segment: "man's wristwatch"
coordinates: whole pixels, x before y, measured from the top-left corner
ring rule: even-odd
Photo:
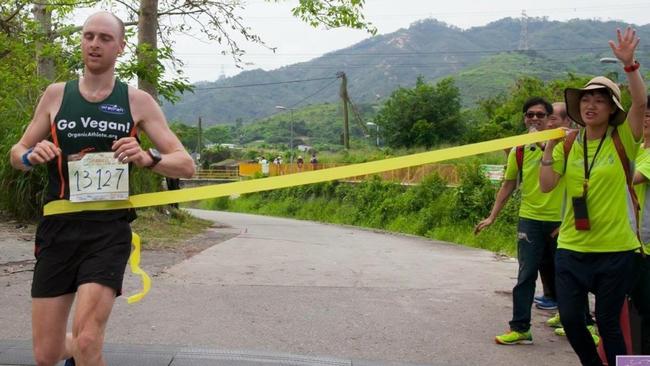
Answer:
[[[162,157],[160,153],[157,149],[153,148],[148,148],[147,152],[152,159],[152,163],[146,167],[150,169],[157,165],[162,159]]]

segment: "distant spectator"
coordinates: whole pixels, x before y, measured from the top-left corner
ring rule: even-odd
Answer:
[[[316,170],[317,168],[318,161],[316,155],[315,151],[311,156],[310,162],[312,165],[313,170]]]
[[[303,166],[304,162],[303,156],[299,155],[296,162],[297,162],[297,166],[299,171],[302,171]]]
[[[261,157],[260,163],[262,167],[262,174],[266,176],[270,175],[269,174],[269,164],[267,159],[263,156]]]

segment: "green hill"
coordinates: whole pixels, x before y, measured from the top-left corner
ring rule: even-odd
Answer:
[[[310,61],[296,64],[269,71],[258,70],[242,72],[238,75],[211,83],[197,84],[195,93],[186,94],[177,105],[163,105],[169,119],[194,123],[201,115],[206,125],[231,123],[240,118],[245,124],[276,113],[275,105],[284,106],[331,103],[338,102],[339,83],[334,80],[321,80],[302,83],[267,85],[254,87],[222,89],[226,87],[245,84],[262,84],[291,80],[334,77],[337,71],[344,71],[348,77],[349,93],[356,103],[373,103],[388,96],[398,86],[412,87],[417,77],[422,75],[426,81],[434,82],[444,77],[454,76],[461,90],[464,105],[471,105],[481,98],[505,91],[508,85],[521,76],[528,75],[538,76],[546,80],[565,76],[569,72],[583,74],[601,74],[614,69],[614,65],[601,65],[598,60],[612,54],[606,42],[615,36],[615,29],[625,27],[622,23],[590,20],[550,21],[543,19],[528,19],[528,51],[518,51],[520,41],[521,23],[519,19],[506,18],[481,27],[462,30],[431,19],[419,21],[409,27],[389,34],[372,37],[345,49],[329,53]],[[638,55],[641,64],[650,65],[650,46],[642,46]],[[636,28],[642,40],[650,39],[650,24]],[[306,99],[320,89],[320,92]]]
[[[303,144],[312,146],[333,144],[340,145],[340,136],[343,126],[342,109],[340,104],[328,104],[312,105],[293,111],[294,147]],[[289,146],[291,125],[291,113],[283,112],[254,122],[243,127],[240,142],[246,144],[260,140],[270,144],[284,144]],[[364,132],[356,122],[350,118],[350,124],[351,136],[359,138],[364,137]],[[366,122],[370,120],[373,112],[372,108],[367,105],[360,105],[359,108]]]

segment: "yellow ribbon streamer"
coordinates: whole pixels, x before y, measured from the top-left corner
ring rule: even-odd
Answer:
[[[127,302],[130,304],[141,301],[149,291],[151,287],[151,280],[147,273],[140,268],[140,264],[141,242],[139,235],[135,233],[132,233],[132,241],[133,249],[130,255],[129,262],[132,273],[141,277],[143,287],[141,292],[138,293],[127,298]]]
[[[44,216],[76,212],[147,207],[200,200],[240,194],[257,192],[323,182],[377,173],[460,158],[553,139],[564,137],[566,133],[561,129],[555,129],[472,144],[377,161],[261,179],[191,188],[179,190],[150,193],[135,195],[124,201],[104,201],[73,203],[67,200],[52,201],[44,206]],[[130,257],[131,272],[142,277],[143,289],[140,293],[128,297],[128,304],[140,301],[151,288],[151,278],[139,267],[140,259],[140,239],[138,235],[133,233],[132,243],[134,248]]]
[[[472,144],[377,161],[293,174],[245,181],[176,190],[135,195],[124,201],[103,201],[72,203],[67,200],[52,201],[44,206],[44,216],[85,211],[122,209],[127,208],[139,208],[201,200],[240,194],[264,191],[329,181],[364,175],[369,175],[392,170],[449,160],[505,149],[515,146],[529,144],[564,137],[564,129],[555,129]]]

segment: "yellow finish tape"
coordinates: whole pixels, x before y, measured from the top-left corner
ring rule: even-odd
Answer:
[[[141,276],[143,287],[142,291],[139,293],[128,297],[126,301],[130,304],[138,302],[144,298],[144,297],[149,291],[151,287],[151,280],[147,273],[143,271],[140,267],[140,263],[141,243],[139,235],[135,233],[132,233],[132,241],[133,249],[130,255],[129,261],[131,270],[133,274]]]
[[[564,137],[565,133],[563,129],[555,129],[472,144],[388,159],[319,170],[252,180],[176,190],[135,195],[124,201],[103,201],[76,203],[72,203],[67,200],[52,201],[44,206],[44,216],[85,211],[122,209],[127,208],[139,208],[201,200],[240,194],[264,191],[329,181],[364,175],[369,175],[387,171],[465,157],[548,140]]]
[[[228,196],[235,194],[243,194],[323,182],[365,175],[369,175],[387,171],[460,158],[553,139],[564,137],[566,133],[561,129],[555,129],[472,144],[405,156],[370,162],[314,171],[260,179],[177,190],[142,194],[131,196],[129,200],[121,201],[105,201],[73,203],[67,200],[52,201],[44,206],[44,216],[86,211],[107,210],[130,208],[140,208]],[[139,267],[140,259],[140,239],[138,235],[133,233],[132,243],[134,247],[130,257],[131,272],[142,277],[143,289],[140,293],[127,298],[128,303],[138,302],[144,297],[151,287],[151,278]]]

